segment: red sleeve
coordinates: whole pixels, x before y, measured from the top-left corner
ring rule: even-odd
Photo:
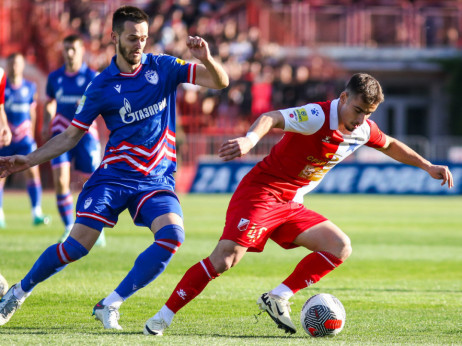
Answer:
[[[6,82],[6,75],[3,69],[1,67],[0,69],[0,104],[4,104],[4,97]]]
[[[380,130],[375,122],[371,120],[368,119],[366,120],[369,125],[371,130],[370,132],[370,136],[369,140],[366,144],[367,146],[375,148],[382,148],[385,146],[386,142],[386,135]]]

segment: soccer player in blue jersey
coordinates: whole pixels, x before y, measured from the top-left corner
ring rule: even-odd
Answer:
[[[92,70],[83,62],[84,46],[82,39],[78,35],[72,34],[63,39],[63,49],[64,65],[49,74],[46,89],[47,98],[44,109],[44,122],[42,130],[42,137],[47,140],[50,136],[55,136],[65,131],[72,121],[79,102],[87,86],[95,76],[96,72]],[[71,166],[72,162],[75,169],[88,176],[95,171],[101,160],[101,155],[97,129],[94,124],[75,147],[51,160],[52,172],[57,201],[57,207],[65,228],[59,241],[64,242],[71,230],[74,222],[73,205],[73,199],[70,188]],[[104,233],[102,233],[96,245],[105,246]]]
[[[201,64],[189,63],[171,56],[163,55],[143,54],[148,34],[148,17],[144,11],[132,6],[123,6],[114,12],[111,37],[116,46],[116,54],[109,67],[94,79],[85,92],[70,126],[63,132],[29,155],[0,158],[0,177],[37,165],[59,155],[75,146],[89,128],[96,117],[101,114],[110,132],[102,163],[86,183],[77,201],[77,217],[73,229],[65,242],[52,245],[41,255],[27,275],[10,289],[0,302],[0,325],[6,324],[35,286],[64,268],[67,264],[87,255],[104,227],[114,227],[120,213],[128,208],[135,224],[150,228],[154,236],[154,242],[138,256],[133,267],[116,289],[94,307],[94,313],[107,329],[121,329],[118,310],[123,302],[138,290],[144,287],[161,274],[184,239],[182,210],[175,194],[173,173],[176,169],[175,130],[175,103],[177,86],[181,83],[191,83],[220,90],[229,84],[227,73],[211,56],[206,41],[199,37],[188,37],[186,44],[194,57],[200,60]]]
[[[6,83],[7,78],[4,69],[0,67],[0,148],[4,147],[9,145],[11,141],[12,135],[11,131],[9,127],[6,114],[4,108],[4,95]]]
[[[0,148],[0,156],[7,156],[17,154],[27,155],[38,147],[34,139],[34,132],[36,116],[36,84],[23,78],[25,63],[24,57],[19,53],[14,53],[7,57],[7,78],[5,90],[5,110],[9,126],[12,133],[12,140],[9,146]],[[33,225],[49,224],[49,216],[43,215],[41,203],[42,190],[38,165],[26,170],[27,182],[27,190],[31,201]],[[5,228],[5,218],[3,208],[3,190],[5,179],[0,179],[0,228]]]

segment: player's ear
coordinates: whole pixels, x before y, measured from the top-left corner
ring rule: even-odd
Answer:
[[[112,31],[111,34],[111,41],[116,45],[118,42],[118,34],[114,31]]]
[[[340,100],[341,104],[346,104],[348,97],[348,93],[345,91],[343,91],[340,95]]]

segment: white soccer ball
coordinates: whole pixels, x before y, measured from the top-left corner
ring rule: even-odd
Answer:
[[[341,302],[334,296],[330,294],[322,293],[313,296],[306,301],[301,312],[301,323],[306,333],[313,337],[333,336],[339,333],[343,328],[345,324],[346,316],[345,310]]]
[[[0,298],[1,298],[7,293],[9,286],[8,288],[8,283],[4,277],[0,274]]]

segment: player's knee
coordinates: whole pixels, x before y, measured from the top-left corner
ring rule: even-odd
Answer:
[[[333,254],[341,260],[344,261],[351,255],[352,251],[351,241],[349,237],[345,235],[344,235],[338,239],[336,246],[336,252],[337,253]]]
[[[73,238],[69,236],[66,240],[62,245],[62,248],[58,247],[58,252],[63,259],[67,262],[72,262],[77,260],[83,257],[88,254],[88,250],[81,244],[76,240]]]
[[[164,226],[164,227],[157,231],[154,236],[156,241],[166,241],[173,246],[177,248],[181,246],[185,239],[185,234],[184,230],[181,226],[174,224]]]

